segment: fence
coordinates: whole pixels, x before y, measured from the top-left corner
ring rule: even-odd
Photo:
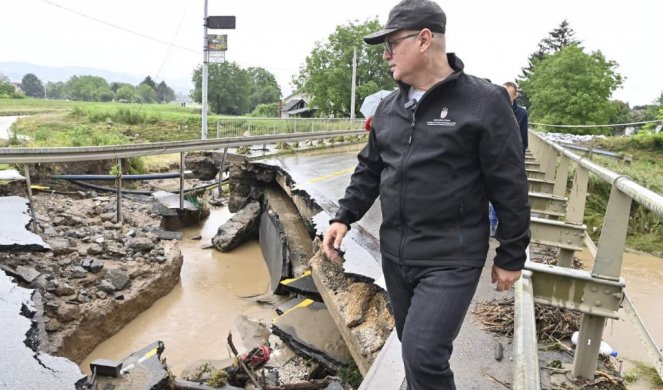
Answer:
[[[329,118],[263,118],[241,117],[218,117],[216,120],[216,129],[215,138],[221,138],[266,135],[320,132],[325,132],[341,130],[360,130],[364,129],[365,119]],[[213,127],[215,122],[211,122],[210,136],[214,135]]]

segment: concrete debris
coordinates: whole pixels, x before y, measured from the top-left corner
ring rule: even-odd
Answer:
[[[215,179],[219,171],[219,167],[216,166],[213,156],[211,152],[201,152],[199,153],[188,153],[185,157],[185,164],[186,168],[192,171],[194,177],[200,180],[206,181]]]
[[[247,204],[244,208],[240,210],[229,220],[220,227],[217,233],[212,239],[212,243],[216,249],[222,252],[227,252],[238,247],[248,241],[257,237],[259,224],[259,219],[261,208],[260,203],[254,201]]]
[[[290,279],[286,279],[281,282],[282,289],[288,292],[300,295],[309,298],[318,302],[323,302],[320,294],[314,282],[310,271],[306,271],[304,274],[298,277]]]
[[[76,385],[76,390],[101,389],[128,390],[133,389],[156,390],[165,390],[171,388],[169,372],[165,363],[160,359],[165,347],[162,341],[156,341],[123,359],[111,368],[108,364],[110,361],[101,359],[94,361],[90,364],[90,369],[94,372],[97,366],[97,376],[79,381]],[[115,374],[110,372],[117,367],[119,372],[117,376],[110,376],[100,375],[99,371],[104,371],[110,375]]]
[[[294,350],[297,354],[311,358],[328,366],[335,370],[342,368],[347,364],[348,351],[341,335],[324,304],[307,299],[297,306],[291,309],[273,320],[272,332],[278,336]]]

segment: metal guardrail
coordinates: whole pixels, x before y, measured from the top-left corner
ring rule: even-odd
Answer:
[[[107,159],[115,159],[153,155],[217,149],[228,147],[235,147],[283,142],[295,142],[314,139],[323,139],[344,136],[357,136],[366,134],[366,130],[340,130],[254,136],[248,136],[215,139],[150,143],[91,147],[26,148],[0,148],[0,163],[26,164],[31,163],[45,163],[75,161],[85,161]]]
[[[527,302],[536,300],[554,306],[578,309],[585,305],[572,372],[572,376],[593,379],[596,368],[599,347],[606,318],[616,317],[620,304],[625,297],[620,273],[632,199],[657,215],[663,216],[663,197],[622,176],[577,155],[561,146],[530,131],[531,145],[546,172],[546,179],[555,179],[555,194],[560,195],[566,187],[569,163],[573,161],[577,164],[576,175],[567,210],[566,219],[572,223],[581,224],[589,172],[613,185],[605,216],[605,220],[596,254],[596,260],[592,271],[573,271],[562,267],[525,265],[532,274],[532,280],[538,279],[539,289],[535,284],[532,289],[524,288],[530,280],[523,280],[517,287],[517,293],[521,296],[517,302],[515,318],[521,321],[533,321],[527,313],[531,310]],[[537,336],[525,331],[535,324],[518,324],[515,329],[521,333],[513,338],[519,342],[514,347],[514,389],[530,389],[529,374],[538,376],[538,372],[524,375],[522,370],[533,369],[525,351],[517,350],[518,346],[537,345]],[[644,325],[637,316],[629,316],[631,320],[637,319],[641,339],[650,341],[644,343],[659,374],[663,379],[663,356],[649,336]],[[567,297],[556,296],[550,292],[556,289],[567,290]],[[624,305],[625,310],[630,311],[628,303]],[[560,265],[563,256],[560,252]]]

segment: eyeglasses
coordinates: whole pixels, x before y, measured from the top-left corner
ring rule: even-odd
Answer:
[[[385,39],[384,44],[384,49],[390,54],[388,55],[393,55],[394,45],[396,43],[408,38],[414,37],[420,34],[419,33],[419,32],[415,33],[414,33],[397,38],[393,39],[390,41]]]

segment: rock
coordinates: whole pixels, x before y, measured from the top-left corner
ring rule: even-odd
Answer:
[[[157,233],[157,237],[161,240],[181,240],[184,233],[173,231],[159,230]]]
[[[130,283],[130,278],[127,272],[123,270],[118,268],[114,268],[109,270],[104,276],[104,280],[109,281],[113,287],[116,292],[123,289]]]
[[[103,237],[98,237],[94,239],[94,242],[100,245],[101,245],[105,242],[105,238]]]
[[[132,237],[136,236],[136,230],[134,229],[132,229],[130,230],[126,233],[127,238],[128,237]]]
[[[154,261],[160,264],[166,262],[167,258],[164,256],[156,256],[154,259]]]
[[[100,260],[89,258],[88,258],[84,260],[82,264],[82,268],[88,271],[93,273],[97,273],[102,270],[104,266],[104,262]]]
[[[187,155],[185,159],[185,166],[192,171],[193,175],[197,178],[204,181],[211,180],[215,179],[217,175],[219,170],[210,154],[212,153],[200,153],[203,155]]]
[[[103,279],[105,280],[102,280],[98,287],[99,289],[100,290],[108,294],[110,294],[114,293],[115,289],[113,285],[110,281]]]
[[[95,294],[98,299],[106,299],[108,295],[103,291],[97,291],[97,293]]]
[[[66,255],[75,251],[76,249],[71,247],[66,239],[60,238],[54,238],[48,242],[52,249],[53,255],[59,256]]]
[[[55,290],[55,294],[58,296],[64,296],[71,295],[75,293],[75,291],[73,287],[66,283],[60,283]]]
[[[103,248],[98,244],[92,244],[87,250],[87,254],[92,255],[101,255],[103,252]]]
[[[258,232],[261,208],[260,203],[256,201],[252,201],[246,206],[240,210],[228,221],[219,228],[217,233],[212,239],[212,243],[214,247],[222,252],[227,252],[256,237]]]
[[[87,275],[87,270],[80,266],[73,266],[71,270],[72,274],[71,278],[77,279],[81,279],[86,277]]]
[[[48,236],[55,236],[57,235],[57,231],[51,226],[49,226],[44,229],[44,234]]]
[[[136,252],[148,252],[154,248],[155,246],[151,239],[144,237],[139,237],[130,239],[127,244],[128,248]]]
[[[105,253],[109,256],[117,258],[119,258],[123,257],[127,255],[127,251],[125,249],[120,243],[116,242],[110,242],[112,243],[108,243]]]

